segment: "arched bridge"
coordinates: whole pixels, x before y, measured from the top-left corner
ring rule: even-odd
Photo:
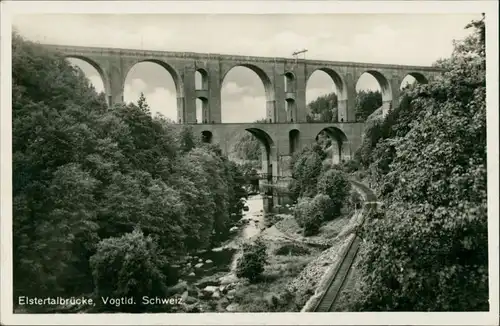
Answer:
[[[67,57],[82,59],[92,65],[101,75],[109,105],[123,102],[124,83],[127,75],[134,65],[141,62],[154,62],[168,71],[173,78],[176,87],[178,123],[194,123],[196,119],[196,100],[200,98],[203,102],[202,122],[213,123],[221,123],[221,87],[225,76],[234,67],[243,66],[253,70],[263,82],[266,96],[266,120],[272,122],[306,122],[306,84],[310,76],[317,70],[325,71],[332,79],[336,86],[338,99],[338,122],[355,122],[356,83],[363,73],[368,73],[375,77],[381,88],[385,108],[397,105],[400,97],[400,86],[404,78],[408,75],[415,77],[418,82],[425,83],[441,71],[434,67],[313,60],[282,58],[179,52],[58,45],[45,45],[46,47],[59,52]],[[202,80],[201,85],[195,86],[195,73],[200,73]]]
[[[189,124],[197,134],[201,135],[204,141],[218,143],[224,152],[228,153],[231,144],[238,132],[245,130],[256,136],[262,142],[262,172],[266,175],[271,174],[273,178],[290,176],[289,161],[294,152],[315,141],[320,132],[324,131],[338,142],[332,148],[334,160],[348,159],[360,145],[365,124],[355,121],[356,84],[362,73],[368,73],[375,77],[381,87],[384,113],[391,107],[399,104],[401,83],[408,74],[415,77],[418,83],[426,83],[440,73],[440,69],[433,67],[314,60],[212,54],[90,47],[59,45],[43,45],[65,56],[84,60],[93,66],[101,76],[109,105],[123,102],[124,83],[127,75],[134,65],[141,62],[154,62],[168,71],[173,78],[176,87],[177,99],[178,126]],[[266,123],[221,123],[221,89],[224,78],[230,70],[237,66],[244,66],[254,71],[263,82],[266,96]],[[306,85],[309,78],[316,70],[324,71],[331,77],[337,89],[338,105],[337,123],[306,123]],[[196,123],[196,99],[201,99],[203,103],[201,123]],[[196,85],[195,80],[196,73],[202,76],[200,85]]]

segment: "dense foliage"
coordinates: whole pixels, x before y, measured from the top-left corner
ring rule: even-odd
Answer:
[[[336,122],[338,118],[338,99],[336,93],[329,93],[329,94],[321,96],[311,102],[307,106],[307,111],[308,113],[306,117],[306,122]]]
[[[319,193],[327,195],[332,206],[331,218],[335,218],[340,216],[343,205],[347,198],[349,198],[351,189],[351,185],[344,172],[335,169],[331,169],[324,172],[319,178],[317,188]]]
[[[96,253],[89,259],[93,274],[96,296],[107,298],[134,298],[135,302],[141,302],[142,296],[146,293],[152,296],[162,297],[166,293],[169,282],[163,270],[168,267],[167,262],[158,245],[150,236],[145,237],[140,230],[135,230],[131,233],[128,233],[118,238],[108,238],[101,241],[97,246]],[[101,309],[112,309],[124,312],[141,312],[140,305],[133,305],[101,307],[102,303],[98,301]]]
[[[338,122],[338,98],[336,93],[329,93],[329,94],[321,96],[307,105],[307,112],[309,112],[306,117],[306,122]],[[364,121],[376,110],[382,106],[382,96],[380,91],[368,91],[362,90],[357,93],[355,107],[356,121]]]
[[[355,201],[360,198],[351,197],[351,186],[346,174],[342,171],[334,168],[330,165],[324,163],[327,159],[327,154],[322,147],[322,141],[318,140],[316,144],[306,147],[292,157],[291,163],[292,173],[292,179],[289,185],[290,196],[298,202],[294,212],[294,216],[298,224],[303,228],[303,232],[305,236],[313,235],[317,233],[322,223],[331,220],[340,216],[345,202],[349,202],[351,199]],[[347,209],[354,208],[357,202],[353,202]]]
[[[402,103],[383,120],[374,122],[357,157],[370,173],[369,178],[387,207],[384,216],[366,222],[363,238],[368,242],[362,263],[362,286],[357,305],[359,310],[438,311],[457,311],[488,310],[488,261],[486,169],[486,102],[484,21],[478,21],[466,26],[474,28],[474,33],[462,41],[456,42],[451,58],[439,61],[436,65],[445,71],[441,76],[427,84],[410,87],[405,91]]]
[[[321,225],[324,221],[331,220],[333,216],[333,210],[334,208],[329,196],[324,194],[317,194],[314,198],[304,197],[299,198],[297,205],[294,211],[294,216],[297,222],[297,224],[303,228],[303,235],[306,236],[317,234]]]
[[[382,95],[380,91],[366,91],[362,90],[357,93],[355,110],[356,112],[356,121],[364,121],[376,110],[382,106]]]
[[[236,273],[237,277],[241,277],[249,279],[250,282],[256,282],[260,277],[264,270],[268,257],[265,243],[258,239],[252,243],[244,243],[242,249],[243,253],[239,260],[237,264]]]
[[[173,126],[160,116],[152,118],[145,99],[142,95],[137,105],[117,105],[111,110],[107,108],[103,94],[98,95],[80,70],[72,66],[63,58],[38,45],[24,40],[19,35],[13,35],[12,49],[13,103],[13,241],[14,295],[62,296],[79,295],[93,292],[92,269],[96,278],[97,292],[114,291],[115,295],[145,286],[142,279],[125,290],[119,279],[108,277],[102,266],[113,260],[112,270],[139,275],[128,262],[132,259],[140,259],[146,264],[152,264],[153,260],[172,263],[189,251],[207,247],[223,239],[242,208],[245,192],[242,188],[243,176],[236,165],[223,156],[218,148],[201,142],[189,129]],[[161,284],[161,277],[154,269],[141,276]],[[128,254],[117,245],[135,247]],[[131,233],[138,227],[145,234]],[[89,264],[89,258],[94,255],[93,264]]]

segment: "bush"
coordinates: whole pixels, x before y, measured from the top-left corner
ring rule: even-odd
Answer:
[[[352,207],[357,209],[361,208],[363,202],[361,197],[359,193],[355,190],[351,190],[349,198],[349,202],[351,206]]]
[[[245,278],[249,279],[249,281],[253,283],[257,281],[260,277],[264,269],[265,264],[267,263],[267,259],[266,246],[261,240],[257,240],[252,244],[243,244],[243,255],[239,260],[237,265],[236,276],[240,278],[244,277]]]
[[[165,296],[167,287],[166,285],[167,281],[163,271],[168,265],[158,248],[156,243],[150,236],[145,237],[141,231],[137,229],[130,233],[128,233],[119,238],[109,238],[100,242],[97,247],[97,251],[90,259],[90,263],[95,285],[94,294],[98,297],[120,298],[123,297],[133,297],[136,303],[140,302],[142,296],[146,295],[151,296]],[[140,304],[128,306],[116,307],[110,305],[105,309],[120,308],[120,311],[137,312],[142,311]]]
[[[317,234],[323,221],[332,219],[334,209],[330,198],[323,194],[318,194],[313,199],[309,198],[300,198],[294,213],[295,218],[300,227],[304,228],[303,232],[304,236],[308,236]]]
[[[328,216],[328,218],[334,218],[340,216],[342,207],[344,203],[348,197],[351,189],[350,183],[345,173],[339,170],[331,169],[322,174],[319,179],[318,184],[318,192],[323,194],[328,195],[331,200],[331,205],[333,208],[332,216]]]
[[[356,160],[352,159],[347,161],[343,164],[343,170],[348,173],[352,173],[358,171],[361,167],[360,162]]]

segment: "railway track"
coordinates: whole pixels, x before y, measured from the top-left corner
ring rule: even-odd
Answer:
[[[328,285],[326,290],[320,298],[313,311],[318,312],[327,312],[331,311],[343,287],[358,252],[361,242],[361,240],[356,233],[354,235],[341,255],[341,259],[335,268],[328,281]],[[364,185],[356,181],[351,180],[351,183],[360,189],[364,194],[365,198],[365,202],[362,213],[364,217],[377,207],[376,197],[370,189]]]

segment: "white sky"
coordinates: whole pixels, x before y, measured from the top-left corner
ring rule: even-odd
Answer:
[[[350,14],[271,15],[159,14],[115,14],[38,14],[14,16],[14,26],[25,38],[46,43],[71,45],[116,47],[155,50],[182,51],[280,57],[291,57],[291,52],[304,48],[308,49],[307,58],[312,59],[417,65],[430,65],[439,58],[448,57],[452,50],[452,40],[464,38],[470,32],[464,29],[465,25],[480,15],[461,14]],[[236,66],[224,79],[222,94],[222,122],[249,122],[265,117],[265,105],[264,88],[256,74],[246,68]],[[124,96],[126,101],[136,101],[143,91],[153,112],[159,112],[177,121],[174,83],[168,72],[154,63],[140,63],[132,69],[126,79]],[[318,71],[309,80],[306,94],[308,103],[321,95],[335,91],[335,86],[327,75]],[[101,78],[92,67],[84,62],[72,59],[87,75],[99,92],[103,89]],[[374,78],[365,73],[358,82],[357,89],[380,89]]]

